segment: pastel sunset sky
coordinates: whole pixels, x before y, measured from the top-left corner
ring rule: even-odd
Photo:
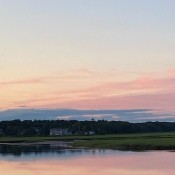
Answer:
[[[148,109],[175,112],[175,9],[175,0],[24,0],[0,0],[0,110],[12,109],[21,107],[36,108],[64,108],[87,109]]]

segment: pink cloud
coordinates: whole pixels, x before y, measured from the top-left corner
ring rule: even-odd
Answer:
[[[61,91],[54,95],[57,96],[58,94],[62,96],[67,95],[73,95],[77,97],[77,98],[84,99],[88,98],[92,99],[97,98],[117,96],[127,96],[145,94],[157,94],[161,93],[163,94],[168,93],[172,93],[174,92],[175,84],[175,79],[170,78],[156,79],[151,78],[147,77],[141,77],[135,80],[124,82],[112,82],[103,84],[88,88],[76,90],[62,91]]]
[[[68,83],[65,85],[70,86],[69,90],[65,90],[64,88],[53,91],[52,92],[52,88],[47,91],[36,96],[32,96],[18,100],[11,101],[10,103],[16,106],[20,106],[43,107],[65,107],[87,109],[125,109],[142,108],[159,109],[170,110],[174,110],[175,99],[175,95],[174,91],[175,87],[175,78],[169,74],[170,75],[165,75],[161,78],[153,75],[141,76],[131,80],[126,81],[119,81],[116,79],[110,79],[110,81],[99,81],[97,80],[94,84],[94,80],[99,76],[101,77],[101,74],[99,72],[83,69],[81,70],[73,71],[72,74],[70,72],[66,74],[52,76],[33,78],[15,81],[1,82],[0,85],[25,84],[27,85],[32,84],[42,84],[44,87],[49,86],[53,82],[54,82],[53,86],[58,85],[61,83],[64,84],[64,78]],[[83,84],[84,80],[83,78],[88,78],[88,86],[85,85],[81,87],[78,85]],[[76,84],[75,83],[76,88],[74,88],[73,84],[68,82],[75,80],[80,84]],[[109,80],[108,78],[105,80]],[[113,76],[115,75],[112,73]]]
[[[173,68],[168,71],[169,75],[170,76],[175,78],[175,68]]]
[[[175,111],[174,105],[175,103],[175,94],[146,94],[148,95],[143,95],[125,96],[119,97],[117,96],[113,97],[99,98],[80,100],[76,100],[68,102],[58,102],[46,101],[43,105],[42,103],[38,104],[41,107],[55,107],[53,108],[60,107],[76,108],[81,109],[137,109],[141,109],[145,108],[158,110],[171,111]]]

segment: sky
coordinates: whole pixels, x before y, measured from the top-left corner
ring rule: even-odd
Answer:
[[[45,108],[50,109],[61,108],[110,110],[114,109],[118,110],[122,109],[126,110],[131,109],[150,109],[154,111],[170,112],[175,115],[175,51],[174,47],[175,43],[175,13],[174,8],[175,4],[174,0],[85,0],[12,0],[0,0],[0,106],[0,110],[4,110],[20,108],[33,108],[38,109]]]

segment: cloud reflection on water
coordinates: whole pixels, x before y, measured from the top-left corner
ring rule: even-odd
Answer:
[[[37,175],[35,174],[44,175],[103,175],[166,175],[166,174],[170,175],[174,175],[175,167],[174,169],[175,154],[171,152],[128,152],[112,151],[108,151],[101,153],[97,151],[96,153],[92,154],[86,154],[68,158],[66,159],[62,158],[57,159],[47,158],[47,157],[40,159],[34,159],[31,161],[24,161],[19,159],[15,161],[11,161],[3,160],[0,161],[0,172],[4,175]]]

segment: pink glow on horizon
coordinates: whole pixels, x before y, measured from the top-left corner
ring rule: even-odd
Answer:
[[[106,98],[94,99],[81,100],[64,103],[58,103],[48,104],[49,103],[45,102],[46,104],[40,106],[39,104],[35,103],[37,107],[43,108],[41,107],[48,108],[46,107],[53,108],[63,108],[66,106],[67,108],[84,109],[152,109],[156,110],[169,111],[174,112],[175,94],[165,94],[157,95],[147,94],[149,95],[145,95],[118,97],[110,97]]]
[[[175,97],[174,89],[175,87],[175,80],[173,76],[169,74],[165,74],[160,78],[159,76],[144,75],[127,78],[127,75],[123,75],[123,79],[121,78],[116,78],[117,72],[112,71],[106,72],[100,72],[83,69],[79,70],[52,76],[47,76],[17,80],[0,82],[1,92],[0,91],[1,97],[0,97],[3,102],[0,107],[2,109],[12,108],[16,108],[19,106],[23,106],[45,108],[66,108],[89,109],[132,109],[147,108],[157,110],[174,111]],[[8,89],[8,95],[6,93]]]

